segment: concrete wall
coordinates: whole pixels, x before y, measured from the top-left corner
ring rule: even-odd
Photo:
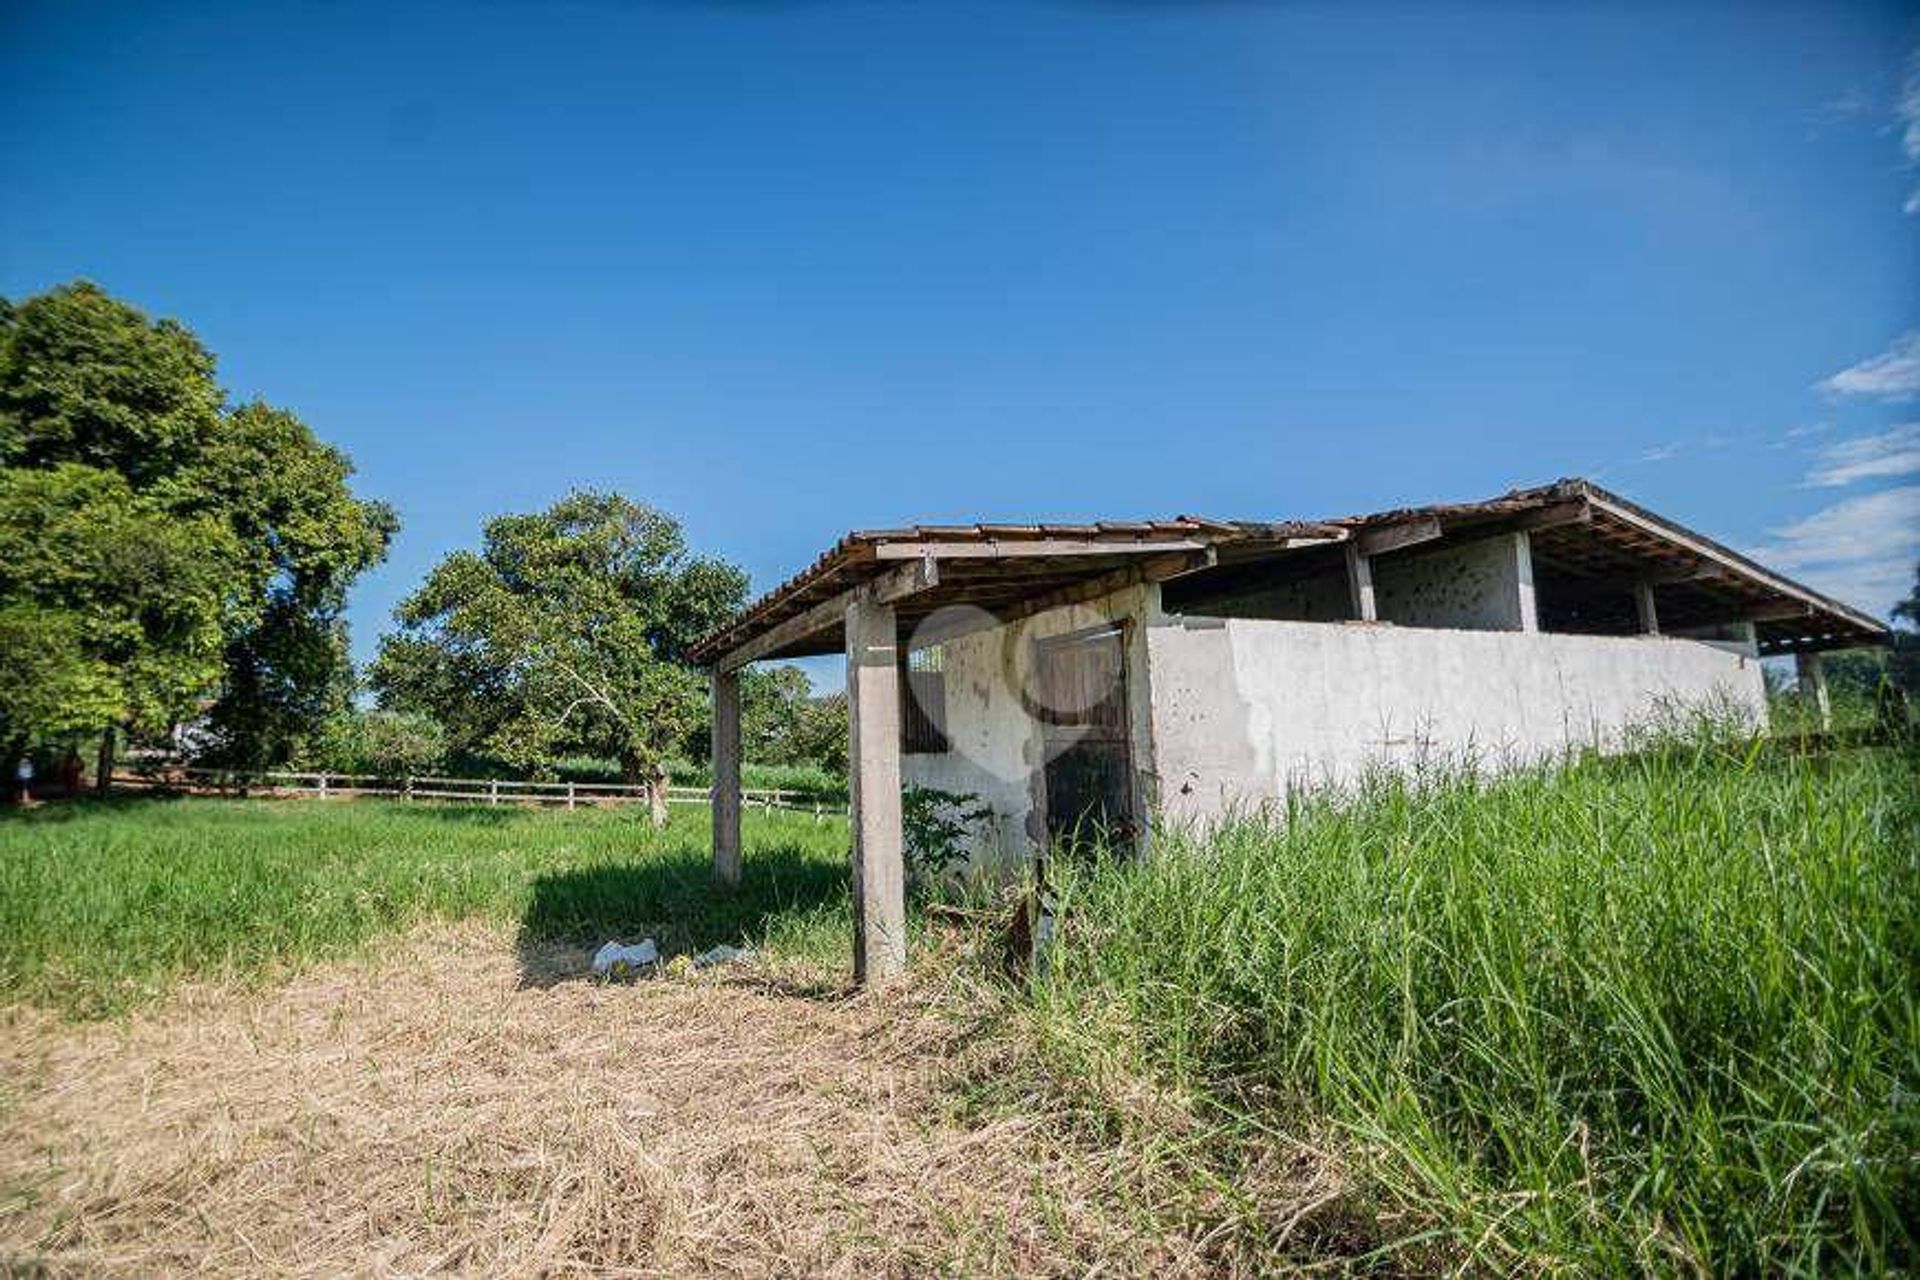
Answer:
[[[1759,661],[1696,641],[1663,637],[1621,637],[1211,619],[1173,620],[1151,628],[1147,637],[1160,809],[1171,820],[1214,818],[1230,807],[1283,796],[1289,786],[1351,781],[1373,763],[1397,766],[1470,754],[1493,767],[1539,760],[1576,744],[1617,745],[1625,728],[1657,715],[1664,705],[1727,701],[1763,725],[1767,707]]]
[[[1151,801],[1151,777],[1140,776],[1152,759],[1145,620],[1157,611],[1158,587],[1130,587],[1094,602],[1051,609],[1009,625],[974,631],[942,645],[949,751],[939,755],[915,754],[902,756],[903,784],[978,796],[993,809],[992,831],[971,850],[974,867],[994,862],[1022,864],[1043,835],[1038,805],[1043,752],[1040,727],[1029,715],[1019,692],[1030,675],[1035,641],[1121,621],[1129,622],[1126,656],[1132,753],[1136,768],[1135,795],[1143,810]]]
[[[1531,578],[1512,533],[1430,551],[1410,551],[1373,558],[1372,565],[1378,620],[1413,627],[1522,631],[1523,627],[1523,577],[1530,596]]]
[[[1127,678],[1136,801],[1175,820],[1213,818],[1232,806],[1281,797],[1289,786],[1349,782],[1375,762],[1399,766],[1469,754],[1494,767],[1541,760],[1574,745],[1617,746],[1624,730],[1677,706],[1722,702],[1764,725],[1767,705],[1759,660],[1699,640],[1164,615],[1157,586],[1127,588],[1095,602],[1052,609],[1008,626],[989,626],[943,644],[949,752],[902,757],[903,783],[978,796],[994,811],[991,826],[972,850],[972,866],[1023,865],[1044,833],[1039,804],[1043,763],[1041,731],[1021,699],[1037,640],[1116,622],[1127,623]],[[1481,622],[1495,618],[1505,578],[1485,549],[1434,570],[1427,582],[1494,584],[1486,591],[1440,586],[1402,597],[1434,612],[1482,603]]]

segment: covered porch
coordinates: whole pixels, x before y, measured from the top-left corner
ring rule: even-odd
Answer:
[[[904,660],[910,647],[940,642],[1143,583],[1194,573],[1235,557],[1341,540],[1345,531],[1326,524],[1244,525],[1185,518],[1169,521],[1080,525],[922,526],[851,534],[804,572],[756,603],[737,622],[703,641],[692,656],[711,672],[713,725],[713,871],[719,885],[738,884],[741,872],[741,801],[740,671],[753,662],[844,652],[849,722],[849,778],[855,906],[854,967],[858,983],[883,982],[905,968],[905,873],[901,805]]]

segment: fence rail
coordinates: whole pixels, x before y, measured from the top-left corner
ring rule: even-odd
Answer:
[[[406,801],[456,801],[478,804],[517,804],[568,808],[646,803],[651,799],[645,785],[609,783],[554,782],[414,776],[396,778],[314,771],[270,771],[251,773],[196,767],[174,767],[114,775],[115,788],[186,791],[230,795],[304,796],[322,799],[382,798]],[[846,813],[845,802],[823,799],[806,792],[778,789],[742,789],[742,803],[747,807],[824,815]],[[666,798],[669,805],[711,805],[711,787],[669,785]]]

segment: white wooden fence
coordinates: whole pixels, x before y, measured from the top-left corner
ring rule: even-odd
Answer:
[[[573,808],[585,805],[616,805],[648,802],[648,789],[643,785],[571,782],[548,782],[420,776],[393,778],[323,772],[273,771],[250,773],[204,768],[179,767],[148,773],[115,773],[114,788],[205,791],[227,794],[313,797],[320,799],[384,798],[408,801],[455,801],[473,804],[516,804]],[[824,800],[805,792],[774,789],[743,789],[742,797],[745,807],[813,814],[816,818],[848,811],[844,802]],[[710,787],[668,786],[668,804],[710,806]]]

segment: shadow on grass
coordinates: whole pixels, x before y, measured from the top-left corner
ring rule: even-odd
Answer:
[[[824,909],[849,903],[851,873],[847,866],[792,847],[751,849],[744,860],[741,884],[731,889],[714,886],[708,852],[689,848],[664,851],[641,862],[551,872],[537,877],[518,934],[522,986],[545,987],[590,977],[590,954],[608,939],[631,943],[653,937],[664,959],[700,953],[719,944],[761,947],[770,931],[819,919]]]
[[[347,805],[392,807],[419,818],[455,825],[477,827],[499,827],[544,810],[522,805],[490,805],[483,801],[406,803],[397,798],[377,797],[325,800],[311,796],[284,796],[263,792],[211,795],[159,789],[144,792],[120,791],[104,798],[93,794],[42,800],[31,806],[0,804],[0,823],[38,824],[61,823],[106,813],[136,814],[144,810],[158,811],[187,801],[208,802],[269,803],[279,805],[322,805],[348,813]]]
[[[96,814],[137,812],[143,809],[170,806],[187,797],[182,793],[170,791],[117,792],[105,797],[92,793],[71,797],[61,797],[39,800],[30,806],[11,804],[0,805],[0,822],[16,822],[24,824],[61,823]]]

